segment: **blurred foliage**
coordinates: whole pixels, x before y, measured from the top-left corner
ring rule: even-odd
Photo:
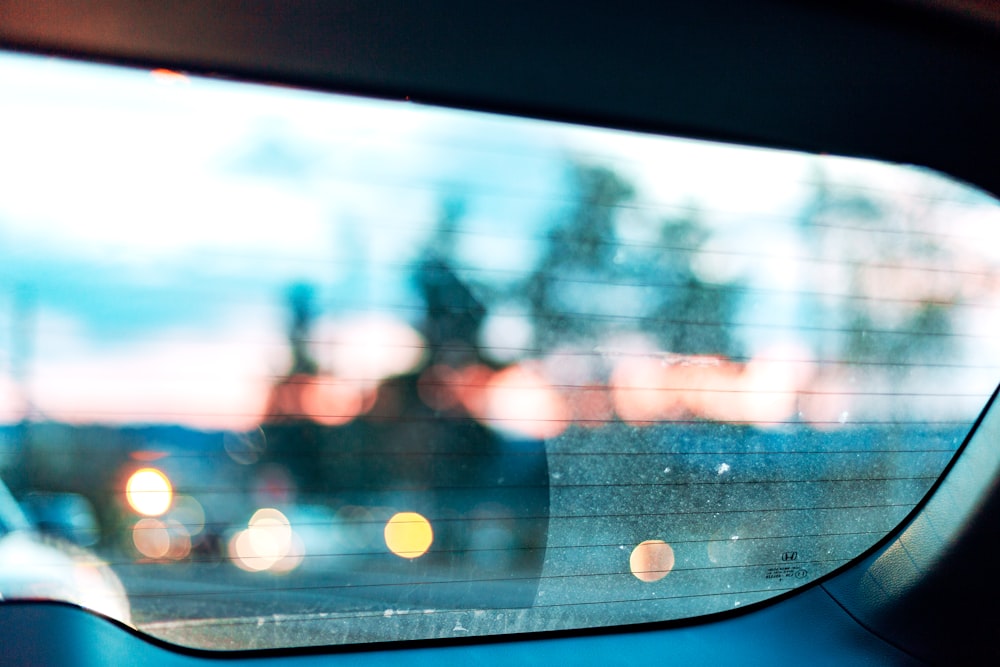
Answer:
[[[311,285],[303,283],[295,283],[288,289],[287,298],[290,317],[289,332],[288,336],[292,359],[289,375],[315,375],[318,367],[309,349],[309,335],[316,317],[315,296],[315,288]]]
[[[541,259],[530,276],[525,289],[535,330],[536,346],[541,352],[566,343],[593,343],[616,333],[646,332],[667,351],[684,354],[720,354],[734,357],[741,352],[732,323],[739,306],[742,290],[738,283],[709,284],[696,273],[695,262],[711,235],[694,206],[676,218],[639,220],[640,224],[659,229],[658,237],[649,245],[621,237],[619,216],[645,214],[636,201],[636,188],[621,175],[606,167],[575,163],[569,166],[574,190],[573,202],[550,234]],[[596,312],[586,310],[595,303],[601,304]]]
[[[911,197],[890,201],[876,189],[834,185],[822,171],[814,174],[815,185],[799,219],[807,246],[820,262],[811,273],[810,290],[821,323],[839,335],[820,342],[821,356],[857,362],[878,362],[889,374],[902,375],[915,364],[934,364],[957,353],[954,335],[956,311],[966,282],[961,274],[940,269],[958,265],[959,259],[945,236],[931,231],[940,203],[930,197]]]

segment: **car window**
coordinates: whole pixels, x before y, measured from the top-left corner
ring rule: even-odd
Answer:
[[[861,556],[903,521],[946,469],[997,384],[997,202],[963,184],[920,168],[566,125],[190,77],[173,71],[122,69],[7,54],[1,57],[0,278],[3,282],[0,472],[17,496],[39,491],[82,494],[95,509],[102,534],[94,548],[122,580],[139,630],[188,647],[240,649],[479,636],[690,619],[752,605],[807,585]]]

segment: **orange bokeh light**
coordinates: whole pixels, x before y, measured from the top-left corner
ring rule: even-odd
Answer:
[[[570,423],[571,413],[565,400],[540,373],[533,369],[530,364],[521,364],[504,369],[493,374],[486,387],[482,410],[476,416],[486,423],[498,429],[524,436],[542,439],[556,437],[564,431]]]
[[[150,518],[140,519],[133,527],[132,532],[133,544],[138,552],[149,559],[160,559],[166,557],[170,549],[170,535],[166,526],[161,520]]]
[[[607,388],[601,385],[589,384],[577,387],[568,395],[567,400],[572,412],[574,423],[590,428],[598,428],[604,426],[614,418],[614,407],[611,395]]]
[[[721,357],[705,355],[691,356],[666,355],[624,359],[616,365],[611,380],[611,394],[615,409],[622,420],[637,425],[647,425],[661,421],[695,418],[717,421],[752,424],[764,427],[779,425],[794,416],[798,407],[799,393],[810,380],[811,369],[794,348],[756,357],[744,365]]]
[[[317,379],[305,387],[302,397],[303,410],[308,417],[321,424],[329,426],[336,426],[348,423],[360,415],[366,407],[363,392],[357,385],[337,381],[331,378]]]
[[[675,562],[675,557],[672,547],[668,544],[661,540],[646,540],[637,545],[630,554],[630,570],[635,577],[641,581],[649,583],[657,581],[665,577],[673,569]]]
[[[358,384],[340,380],[331,376],[314,376],[303,374],[297,374],[286,378],[272,387],[267,407],[265,411],[265,421],[271,422],[291,420],[307,419],[328,426],[337,426],[347,424],[371,407],[371,400],[366,389]]]

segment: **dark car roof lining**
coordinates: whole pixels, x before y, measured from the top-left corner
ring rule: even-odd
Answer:
[[[873,1],[705,0],[682,3],[614,3],[598,8],[569,3],[432,1],[240,2],[182,0],[156,3],[110,0],[96,4],[56,0],[0,0],[0,47],[183,70],[531,116],[906,162],[933,167],[1000,194],[1000,133],[993,130],[1000,117],[1000,6],[976,0],[895,0]],[[999,541],[994,523],[1000,499],[994,470],[960,492],[974,494],[981,501],[949,528],[952,546],[925,575],[926,582],[861,619],[871,630],[928,659],[947,661],[961,640],[965,656],[997,655],[989,628],[996,626],[997,615],[963,603],[961,596],[970,590],[989,605],[1000,591],[993,564]],[[809,589],[810,600],[825,589],[852,609],[846,584]],[[908,643],[907,632],[923,639]]]
[[[32,50],[64,53],[457,106],[622,127],[885,159],[932,166],[1000,193],[999,138],[980,133],[1000,116],[1000,42],[986,11],[967,11],[980,3],[880,2],[776,0],[703,0],[699,2],[616,2],[598,8],[567,3],[384,0],[376,5],[358,0],[297,2],[174,1],[148,4],[125,0],[88,3],[59,0],[0,1],[0,44]]]

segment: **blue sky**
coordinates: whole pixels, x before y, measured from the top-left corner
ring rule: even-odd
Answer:
[[[740,279],[763,294],[744,315],[750,321],[763,311],[772,322],[789,325],[790,344],[810,344],[793,329],[799,315],[797,297],[786,295],[804,279],[803,246],[794,226],[816,168],[816,158],[778,151],[766,151],[368,100],[0,53],[0,346],[0,394],[19,394],[26,383],[33,401],[57,416],[64,405],[81,404],[80,411],[125,405],[148,417],[148,405],[171,398],[168,381],[154,382],[148,401],[136,397],[135,378],[180,375],[204,388],[186,392],[183,405],[253,413],[270,377],[285,370],[283,293],[291,282],[315,284],[324,318],[335,320],[373,309],[412,323],[420,311],[405,276],[439,218],[442,200],[458,195],[467,201],[462,233],[457,237],[459,263],[487,270],[494,282],[512,281],[533,265],[541,246],[518,237],[542,238],[568,204],[568,160],[611,165],[635,184],[639,206],[622,214],[621,234],[636,241],[677,206],[698,205],[713,235],[699,269],[707,281]],[[904,193],[927,186],[927,173],[832,157],[824,162],[825,173],[849,183]],[[13,347],[14,292],[23,285],[33,294],[35,341],[28,380],[10,377],[19,351]],[[950,186],[936,186],[979,222],[986,202]],[[749,327],[743,333],[751,352],[774,342],[773,332]],[[80,404],[78,382],[90,383],[89,400]],[[749,251],[767,254],[767,261],[747,261]],[[182,374],[178,367],[186,357],[193,360]],[[182,346],[197,341],[200,352]]]

